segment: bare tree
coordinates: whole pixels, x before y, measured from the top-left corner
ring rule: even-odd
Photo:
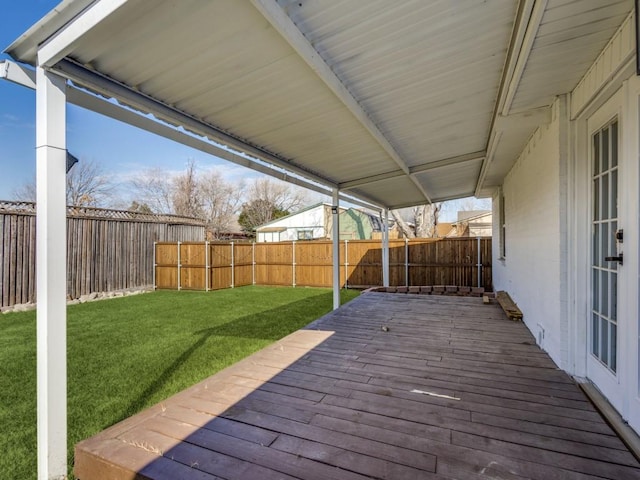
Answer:
[[[14,188],[12,191],[12,195],[14,199],[18,201],[31,202],[36,202],[37,196],[36,186],[36,182],[35,177],[32,181],[26,182],[18,187]]]
[[[196,174],[196,166],[195,161],[190,160],[184,173],[174,178],[172,182],[173,186],[172,197],[173,210],[178,215],[200,218],[204,217],[201,195],[201,189]]]
[[[207,224],[207,228],[215,239],[222,239],[226,233],[230,232],[233,226],[236,216],[237,211],[240,205],[242,192],[242,183],[235,186],[225,181],[222,177],[220,173],[214,170],[203,175],[199,180],[199,187],[202,204],[202,210]]]
[[[170,176],[166,171],[160,168],[151,168],[143,172],[136,178],[130,181],[137,203],[147,205],[154,213],[173,213],[172,196],[172,192],[173,188]]]
[[[298,210],[308,202],[308,195],[306,191],[300,188],[284,182],[266,177],[262,177],[254,180],[249,186],[246,195],[246,200],[250,202],[256,200],[263,200],[280,210],[292,212]]]
[[[114,186],[109,177],[105,172],[103,167],[98,163],[92,160],[81,160],[67,173],[66,182],[66,200],[68,205],[77,206],[89,206],[96,207],[107,206],[113,198]],[[36,178],[14,189],[13,196],[18,200],[35,202],[37,197]]]
[[[442,208],[443,203],[439,202],[424,205],[420,205],[409,209],[403,209],[400,211],[392,210],[391,213],[398,226],[406,238],[432,238],[437,236],[437,228],[439,213]],[[413,229],[405,219],[413,223]]]
[[[308,202],[307,191],[282,182],[265,177],[254,180],[250,185],[239,218],[239,222],[245,232],[251,234],[259,226],[272,220],[296,211]]]
[[[67,174],[67,204],[75,206],[106,206],[112,198],[114,187],[109,178],[100,164],[92,160],[78,162]]]
[[[416,229],[416,236],[419,238],[433,238],[437,236],[437,226],[439,213],[442,207],[442,202],[437,203],[432,203],[425,205],[414,207],[414,213]]]
[[[395,210],[391,210],[391,214],[395,221],[397,226],[400,230],[405,238],[416,238],[415,232],[415,228],[410,225],[407,222],[403,217],[402,211]]]

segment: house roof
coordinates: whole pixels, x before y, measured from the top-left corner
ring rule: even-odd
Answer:
[[[66,0],[6,49],[18,61],[48,68],[70,79],[74,85],[117,99],[120,103],[280,167],[309,180],[347,192],[377,205],[392,208],[489,193],[500,183],[535,127],[548,121],[554,96],[571,91],[632,9],[632,0],[488,0],[484,2],[367,1],[315,2],[292,0],[238,2],[234,0],[154,0],[152,8],[143,0]]]
[[[256,231],[266,232],[267,231],[277,231],[275,230],[269,230],[270,226],[271,226],[275,223],[281,222],[282,220],[297,216],[303,213],[317,208],[322,206],[330,208],[331,206],[329,203],[320,202],[315,204],[308,206],[297,211],[270,221],[260,226],[256,227]],[[283,229],[286,230],[286,228]]]
[[[462,223],[466,223],[487,217],[492,216],[492,210],[485,210],[483,211],[458,211],[458,217],[457,221],[453,222],[452,221],[452,225],[456,225]]]

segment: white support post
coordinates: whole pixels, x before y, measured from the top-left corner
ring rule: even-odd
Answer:
[[[389,234],[388,230],[389,218],[389,212],[387,208],[384,211],[383,232],[382,230],[383,237],[382,254],[382,277],[384,287],[389,287]]]
[[[36,264],[37,272],[37,463],[38,480],[64,479],[67,474],[67,401],[66,316],[66,160],[66,83],[64,79],[41,68],[36,69],[36,118],[37,202]]]
[[[339,236],[340,232],[339,223],[339,189],[335,188],[333,190],[332,213],[332,256],[333,278],[333,310],[340,308],[340,275],[339,252]]]

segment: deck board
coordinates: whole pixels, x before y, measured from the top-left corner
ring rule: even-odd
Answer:
[[[474,298],[367,293],[335,312],[179,394],[76,445],[76,475],[82,480],[145,478],[150,479],[303,479],[307,480],[424,479],[583,480],[593,478],[640,479],[640,465],[575,384],[535,344],[535,340],[523,324],[510,321],[498,307]]]

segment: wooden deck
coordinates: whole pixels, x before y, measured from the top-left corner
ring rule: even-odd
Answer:
[[[523,324],[509,321],[497,305],[483,305],[479,298],[366,293],[335,312],[191,388],[77,445],[75,475],[83,480],[120,479],[310,479],[318,480],[395,479],[525,479],[558,480],[595,478],[640,479],[640,466],[574,383],[539,348]]]

